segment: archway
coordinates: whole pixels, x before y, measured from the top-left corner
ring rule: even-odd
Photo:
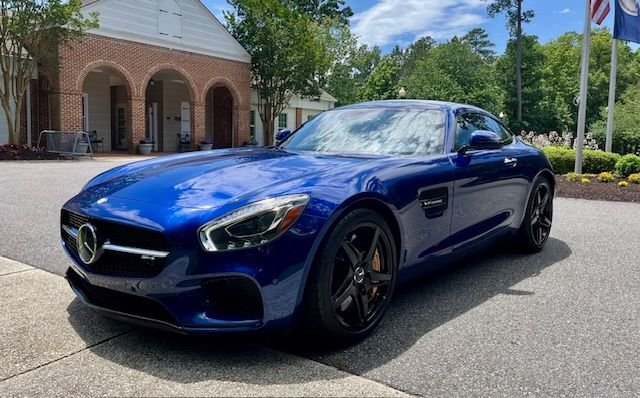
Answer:
[[[131,110],[129,104],[132,89],[129,81],[126,76],[113,67],[105,65],[92,68],[86,75],[82,83],[81,115],[82,121],[82,130],[89,133],[94,151],[127,150],[131,134]]]
[[[144,89],[145,97],[146,120],[145,127],[145,136],[154,142],[154,150],[171,152],[189,150],[193,139],[193,111],[192,106],[194,102],[192,85],[190,80],[181,73],[173,69],[162,69],[155,72],[148,80]]]
[[[205,136],[213,141],[214,148],[228,148],[234,145],[233,139],[234,129],[234,98],[230,90],[224,86],[217,86],[209,89],[206,96],[205,128],[206,132]]]

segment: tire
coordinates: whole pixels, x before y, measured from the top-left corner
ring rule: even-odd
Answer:
[[[370,209],[358,209],[349,213],[336,225],[320,247],[309,276],[301,313],[302,322],[301,327],[304,337],[313,336],[329,345],[339,345],[352,344],[362,339],[371,333],[379,323],[387,309],[395,287],[398,264],[397,248],[390,229],[383,217]]]
[[[539,252],[545,245],[548,240],[552,225],[553,217],[553,203],[554,189],[549,179],[545,177],[541,176],[535,180],[533,188],[527,202],[526,212],[522,223],[517,235],[517,241],[518,245],[524,252],[531,253]]]

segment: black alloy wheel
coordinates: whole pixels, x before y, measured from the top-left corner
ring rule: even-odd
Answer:
[[[545,177],[538,177],[534,184],[531,194],[528,200],[524,219],[518,233],[518,243],[525,252],[536,252],[541,250],[545,245],[549,238],[553,219],[553,204],[554,192],[553,187],[549,179]]]
[[[363,338],[375,328],[385,313],[394,290],[398,262],[395,241],[388,225],[382,216],[370,209],[358,209],[349,213],[335,226],[318,251],[315,263],[310,273],[301,315],[303,319],[302,328],[305,333],[319,337],[328,345],[341,344],[350,344]]]

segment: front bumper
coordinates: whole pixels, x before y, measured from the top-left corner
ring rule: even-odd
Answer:
[[[73,263],[67,273],[67,279],[75,293],[82,302],[108,316],[143,325],[186,334],[201,334],[221,332],[249,332],[265,329],[284,329],[292,326],[295,311],[301,299],[305,277],[318,233],[326,220],[303,216],[296,225],[283,236],[267,245],[251,249],[211,253],[204,251],[194,237],[195,233],[176,232],[169,230],[164,231],[171,244],[170,252],[163,264],[162,269],[147,275],[130,275],[122,274],[123,267],[116,261],[109,261],[97,268],[84,265],[73,248],[67,232],[62,230],[62,244]],[[87,213],[91,222],[99,222],[105,218]]]

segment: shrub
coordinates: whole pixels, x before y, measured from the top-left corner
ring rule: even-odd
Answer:
[[[583,172],[590,174],[596,174],[607,171],[612,171],[616,169],[616,163],[621,159],[620,155],[613,153],[609,153],[597,150],[593,150],[585,149],[583,153]],[[576,151],[571,149],[556,147],[546,147],[543,150],[551,163],[555,173],[560,174],[565,174],[574,171]]]
[[[617,184],[621,187],[628,187],[629,185],[630,184],[626,181],[621,181]]]
[[[581,180],[581,182],[585,184],[589,184],[591,182],[589,178],[583,177]]]
[[[640,173],[637,173],[629,175],[628,179],[630,183],[640,184]]]
[[[583,176],[574,172],[571,172],[566,175],[566,179],[571,182],[577,182],[581,180],[582,177]]]
[[[566,174],[574,170],[575,160],[575,151],[568,149],[557,147],[545,147],[543,150],[549,160],[550,161],[554,171],[557,174]]]
[[[597,176],[597,180],[600,182],[607,183],[614,181],[615,178],[614,177],[612,173],[608,172],[602,172]]]
[[[629,154],[622,157],[615,165],[615,169],[620,176],[625,177],[635,173],[640,173],[640,156]]]

